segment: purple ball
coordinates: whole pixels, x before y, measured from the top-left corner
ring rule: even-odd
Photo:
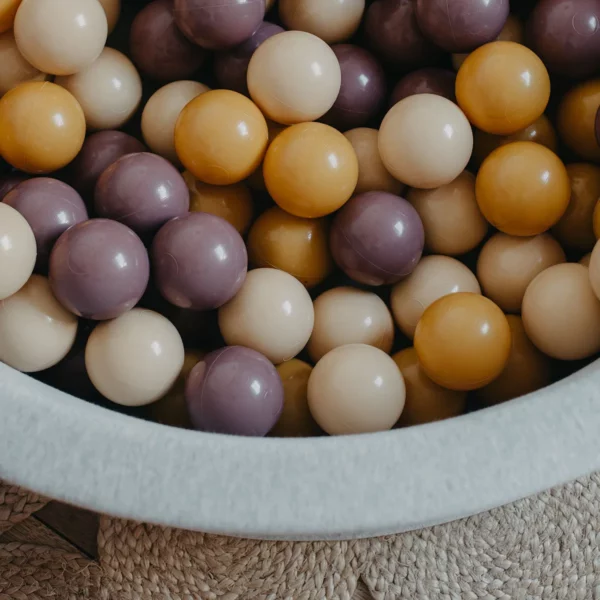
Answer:
[[[5,196],[4,202],[19,211],[30,225],[35,237],[37,248],[37,268],[42,270],[46,268],[50,253],[57,239],[68,229],[74,225],[88,220],[88,214],[84,203],[80,195],[70,186],[58,180],[44,177],[25,180]]]
[[[422,32],[435,44],[450,53],[466,53],[494,40],[501,31],[505,24],[509,14],[509,0],[416,0],[416,13],[418,24]]]
[[[422,255],[424,244],[424,228],[418,213],[408,201],[390,193],[377,191],[360,194],[348,201],[335,217],[331,231],[330,244],[334,260],[348,276],[360,283],[375,286],[395,283],[410,274],[417,265]]]
[[[258,47],[266,40],[275,35],[284,31],[283,28],[275,24],[264,21],[258,28],[250,38],[229,52],[218,53],[215,57],[214,64],[214,70],[217,81],[221,88],[229,89],[243,94],[248,95],[247,80],[247,72],[249,63],[252,56]]]
[[[265,13],[265,0],[175,0],[175,18],[178,26],[185,36],[198,45],[209,50],[223,50],[230,49],[240,44],[252,36],[263,20]]]
[[[205,62],[206,54],[204,50],[191,42],[182,34],[175,22],[173,0],[154,0],[140,11],[135,17],[130,30],[130,55],[134,62],[144,74],[157,80],[167,82],[190,78]]]
[[[283,408],[284,396],[283,385],[277,371],[271,362],[261,354],[251,349],[239,346],[229,346],[208,354],[191,372],[186,385],[185,395],[192,424],[196,430],[218,433],[248,436],[264,436],[271,430],[278,420]]]
[[[55,245],[50,257],[50,281],[54,294],[64,307],[80,317],[97,320],[114,319],[133,308],[141,299],[149,280],[149,261],[147,252],[140,238],[129,228],[119,222],[103,219],[93,219],[74,226],[61,235]]]
[[[365,125],[370,119],[374,117],[382,106],[386,95],[386,81],[383,69],[371,53],[357,46],[346,44],[339,44],[332,47],[339,61],[341,69],[341,87],[338,97],[329,112],[323,117],[323,121],[343,131]]]
[[[397,83],[392,93],[390,104],[392,106],[407,97],[419,94],[435,94],[456,102],[455,89],[456,73],[448,69],[436,68],[423,68],[408,74]]]
[[[16,173],[16,172],[0,176],[0,201],[2,201],[8,193],[21,183],[31,178],[30,176],[22,173]]]
[[[377,0],[366,10],[365,25],[366,38],[370,47],[387,62],[400,69],[406,71],[435,64],[443,53],[430,40],[425,37],[418,26],[415,11],[415,0]]]
[[[600,71],[600,0],[540,0],[528,18],[527,31],[529,44],[533,51],[540,57],[551,72],[574,78],[584,78]]]
[[[246,277],[248,262],[246,247],[242,238],[235,228],[222,218],[207,213],[195,212],[169,221],[161,228],[154,239],[151,253],[156,285],[164,298],[176,306],[198,310],[209,310],[218,308],[227,302],[238,292]]]
[[[124,156],[120,158],[104,171],[98,180],[95,191],[95,210],[98,216],[122,222],[142,237],[153,234],[171,218],[185,215],[189,209],[189,190],[181,174],[169,161],[155,154],[144,152]]]
[[[86,201],[92,197],[98,179],[103,172],[107,168],[118,159],[126,154],[146,151],[147,149],[142,143],[132,136],[120,131],[107,130],[95,133],[87,137],[80,152],[69,167],[69,183],[83,196]]]

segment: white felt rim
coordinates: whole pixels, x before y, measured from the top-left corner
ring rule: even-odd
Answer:
[[[587,474],[600,468],[600,366],[599,362],[538,393],[495,407],[439,423],[372,435],[299,440],[253,439],[184,431],[138,420],[80,401],[0,364],[0,477],[56,499],[110,515],[193,530],[268,539],[319,539],[352,538],[394,533],[445,522],[493,508]]]

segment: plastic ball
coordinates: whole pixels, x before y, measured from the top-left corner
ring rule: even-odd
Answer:
[[[455,91],[456,74],[452,71],[448,69],[436,68],[431,67],[417,70],[406,75],[397,83],[392,92],[390,103],[391,107],[409,96],[420,94],[432,94],[441,96],[451,101],[456,102]]]
[[[16,14],[22,0],[0,0],[0,32],[6,32],[12,28]]]
[[[155,312],[142,309],[135,309],[113,320],[98,325],[89,336],[85,352],[85,361],[88,374],[93,384],[102,395],[113,402],[126,406],[143,406],[160,399],[172,388],[180,373],[184,363],[184,347],[179,334],[173,325],[163,316]]]
[[[591,260],[592,253],[590,252],[580,259],[579,264],[580,264],[586,267],[589,267]]]
[[[31,65],[21,54],[18,48],[12,31],[8,31],[0,35],[0,96],[22,83],[30,81],[42,81],[46,80],[48,76]]]
[[[30,179],[30,176],[22,173],[13,172],[5,175],[0,176],[0,202],[4,199],[7,194],[18,185],[24,181]]]
[[[49,270],[52,289],[60,303],[73,313],[84,318],[99,320],[113,319],[132,309],[139,301],[146,289],[149,279],[149,263],[147,251],[138,236],[129,228],[119,222],[103,219],[93,219],[73,226],[61,235],[51,253]]]
[[[596,295],[600,300],[600,244],[597,242],[591,254],[589,266],[589,277],[593,290]]]
[[[261,354],[251,349],[238,346],[230,346],[208,354],[192,371],[187,382],[185,395],[193,427],[198,430],[225,434],[264,437],[274,426],[282,412],[284,401],[284,391],[282,382],[274,366]]]
[[[107,19],[108,31],[109,35],[114,30],[119,20],[121,13],[121,0],[99,0],[99,1],[103,8]]]

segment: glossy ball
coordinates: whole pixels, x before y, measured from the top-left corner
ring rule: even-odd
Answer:
[[[267,190],[264,179],[263,169],[264,161],[246,180],[247,185],[253,190],[264,192],[268,191]],[[268,147],[277,136],[288,127],[269,120],[267,120],[268,134]]]
[[[176,165],[180,164],[175,145],[175,131],[177,121],[184,107],[195,98],[210,90],[206,85],[193,81],[175,81],[161,88],[153,94],[146,104],[143,110],[141,124],[144,140],[152,152],[160,155]]]
[[[433,253],[454,256],[462,255],[478,246],[488,232],[489,226],[478,206],[475,194],[475,176],[465,170],[454,181],[435,189],[429,190],[411,189],[407,195],[407,199],[417,211],[423,223],[425,234],[425,244],[428,250]]]
[[[406,390],[403,377],[393,360],[382,351],[371,346],[360,344],[352,344],[336,348],[323,357],[315,367],[309,379],[308,388],[308,403],[313,416],[321,428],[331,435],[357,434],[389,430],[394,426],[401,414],[405,403]]]
[[[486,132],[499,135],[509,135],[529,126],[545,112],[550,96],[550,81],[548,73],[542,61],[530,50],[524,46],[513,42],[498,41],[482,46],[467,57],[458,73],[456,83],[456,96],[459,105],[473,125]]]
[[[252,196],[249,189],[244,183],[240,183],[227,186],[214,186],[200,182],[188,172],[184,172],[183,176],[190,192],[190,211],[209,213],[220,217],[228,222],[242,235],[246,233],[252,221],[254,210]]]
[[[70,163],[79,152],[84,141],[86,126],[83,110],[72,94],[56,84],[47,82],[29,82],[18,86],[0,98],[0,153],[4,159],[17,169],[34,174],[48,173],[59,169]]]
[[[115,319],[99,325],[93,330],[86,345],[85,360],[88,374],[93,384],[100,393],[111,401],[124,406],[143,406],[160,399],[172,388],[180,373],[184,363],[184,347],[180,336],[174,326],[164,317],[155,312],[142,309],[135,309]]]
[[[59,304],[52,293],[47,278],[33,274],[26,284],[16,293],[0,302],[0,361],[18,370],[28,373],[41,371],[51,367],[60,362],[67,354],[75,342],[78,326],[78,319]]]
[[[600,300],[600,244],[597,243],[595,246],[590,258],[589,269],[589,279],[595,294]]]
[[[21,54],[18,48],[12,31],[8,31],[0,35],[0,96],[22,83],[30,81],[46,81],[47,75],[41,72],[30,64]]]
[[[392,92],[390,103],[391,107],[409,96],[420,94],[432,94],[441,96],[451,101],[456,102],[455,91],[456,74],[449,69],[435,68],[424,68],[412,72],[406,75],[397,83]]]
[[[205,61],[206,53],[203,49],[194,44],[183,35],[175,23],[173,0],[154,0],[138,12],[132,23],[129,36],[129,45],[131,58],[143,74],[160,81],[176,81],[186,79],[195,74]]]
[[[36,242],[34,234],[26,219],[16,210],[4,203],[0,203],[0,238],[2,242],[0,246],[0,302],[16,292],[26,283],[33,271],[36,260]]]
[[[282,381],[284,392],[284,404],[282,412],[276,424],[270,432],[272,437],[311,437],[320,435],[322,432],[312,417],[308,404],[308,381],[313,369],[309,364],[297,359],[293,359],[277,366],[277,371]]]
[[[379,148],[381,157],[385,166],[396,178],[412,187],[432,189],[451,182],[464,170],[471,156],[473,145],[473,135],[469,122],[457,105],[443,97],[431,94],[419,94],[406,98],[392,107],[385,117],[381,125],[379,135]]]
[[[98,179],[105,169],[126,154],[142,152],[147,150],[143,144],[132,136],[120,131],[101,131],[87,137],[79,153],[75,159],[69,166],[69,183],[87,200],[92,196]]]
[[[192,371],[187,382],[185,395],[193,427],[198,430],[225,434],[263,437],[272,429],[282,412],[284,401],[283,384],[274,366],[261,354],[248,348],[235,346],[220,349],[207,355]]]
[[[202,94],[187,104],[178,118],[175,129],[175,146],[177,154],[186,169],[203,182],[215,185],[227,185],[239,182],[249,176],[261,164],[268,142],[268,130],[266,122],[259,109],[247,98],[240,94],[227,90],[213,90]]]
[[[403,427],[423,424],[459,416],[466,410],[467,393],[463,392],[445,389],[432,381],[425,373],[420,365],[415,349],[411,347],[397,353],[392,357],[403,375],[406,388],[406,401],[398,425]]]
[[[384,103],[386,92],[385,72],[373,56],[367,51],[357,46],[349,44],[340,44],[332,48],[340,64],[341,72],[341,88],[336,100],[331,109],[324,115],[323,120],[341,130],[345,130],[364,125],[374,118]]]
[[[5,32],[12,28],[17,11],[20,5],[22,0],[2,0],[0,3],[0,32]]]
[[[478,173],[476,184],[476,195],[479,206],[483,214],[490,223],[501,231],[510,235],[530,236],[542,233],[558,222],[567,209],[571,193],[569,178],[566,168],[557,155],[543,146],[532,142],[516,142],[498,148],[485,160]]]
[[[176,22],[181,31],[194,43],[209,50],[222,50],[231,48],[240,44],[246,40],[257,30],[265,15],[265,0],[234,0],[226,2],[216,2],[212,0],[175,0],[174,11]]]
[[[600,0],[539,0],[528,18],[528,40],[531,48],[544,62],[551,72],[569,77],[584,78],[597,72],[600,59]]]
[[[90,66],[98,57],[105,46],[108,30],[106,14],[98,0],[22,0],[14,22],[14,32],[19,49],[26,60],[42,72],[57,75],[68,75],[76,73]]]
[[[267,118],[282,124],[292,124],[315,120],[321,117],[332,107],[338,96],[341,86],[341,70],[339,62],[333,50],[319,38],[309,33],[298,31],[289,31],[272,37],[264,42],[255,52],[250,61],[247,81],[250,94]]]
[[[116,26],[121,14],[121,0],[99,0],[104,10],[107,19],[108,29],[109,34],[113,31]]]
[[[247,81],[248,67],[251,59],[257,48],[265,41],[271,37],[283,32],[285,30],[278,25],[266,21],[261,23],[256,31],[243,43],[229,51],[215,54],[214,71],[219,87],[232,90],[249,96]]]
[[[263,170],[266,186],[273,200],[285,211],[298,217],[313,218],[324,216],[337,210],[346,203],[354,191],[358,180],[358,161],[352,146],[342,133],[327,125],[319,123],[302,123],[288,128],[279,134],[270,145],[264,160]]]
[[[477,397],[479,401],[488,406],[498,404],[539,390],[552,383],[552,366],[550,360],[535,347],[527,336],[521,318],[510,314],[507,318],[511,331],[512,344],[508,361],[501,375],[488,385],[477,391]]]
[[[354,193],[359,194],[372,191],[383,191],[398,195],[401,195],[405,188],[404,184],[393,177],[385,167],[380,156],[378,146],[378,130],[369,128],[357,128],[348,131],[344,134],[354,149],[358,160],[358,181]]]
[[[88,214],[84,203],[79,194],[70,186],[55,179],[41,177],[30,179],[20,184],[5,197],[4,202],[18,211],[28,222],[34,234],[37,248],[37,267],[45,270],[51,250],[62,233],[71,227],[88,219]]]
[[[314,301],[315,319],[314,329],[307,347],[311,359],[315,364],[326,354],[335,348],[349,344],[366,344],[378,348],[386,353],[390,353],[394,339],[394,324],[390,312],[382,299],[373,293],[349,287],[337,287],[323,293]]]
[[[434,255],[423,257],[411,275],[393,287],[391,295],[391,307],[394,318],[401,331],[411,340],[414,336],[416,327],[424,312],[429,306],[439,299],[449,294],[468,292],[480,294],[481,290],[475,275],[462,263],[450,257]]]
[[[4,199],[7,194],[11,191],[18,185],[24,181],[25,181],[31,178],[27,175],[22,173],[13,172],[5,175],[0,176],[0,202]]]
[[[231,299],[240,289],[246,276],[248,260],[245,245],[239,233],[225,220],[207,213],[189,213],[182,217],[173,219],[165,224],[154,238],[151,252],[155,283],[165,299],[176,306],[198,310],[208,310],[218,308]]]
[[[578,264],[568,263],[553,266],[540,273],[528,287],[523,300],[522,313],[524,326],[528,336],[537,348],[549,356],[561,360],[577,360],[592,356],[600,351],[600,302],[594,293],[588,274],[588,268]]]
[[[566,261],[565,253],[558,242],[548,234],[543,234],[532,237],[520,237],[510,236],[503,233],[497,233],[486,242],[480,253],[477,264],[477,276],[485,294],[507,313],[517,313],[521,312],[522,301],[528,286],[537,275],[552,266]]]
[[[249,272],[245,282],[238,294],[228,303],[219,310],[219,324],[222,335],[228,345],[242,345],[262,353],[275,365],[295,357],[304,347],[308,341],[312,332],[314,323],[314,313],[312,301],[306,289],[296,278],[282,271],[269,268],[261,268]]]
[[[360,283],[375,286],[393,284],[410,274],[415,268],[421,257],[424,244],[424,234],[423,225],[415,209],[404,199],[385,192],[370,192],[353,197],[335,217],[331,231],[330,244],[334,260],[347,275]]]
[[[61,304],[73,313],[84,318],[99,320],[113,319],[132,309],[141,299],[149,280],[149,263],[147,251],[138,236],[130,229],[121,223],[104,219],[93,219],[74,226],[63,233],[56,243],[50,257],[50,281],[54,293]]]
[[[469,391],[483,387],[500,375],[508,360],[511,346],[511,334],[509,324],[501,309],[490,300],[478,294],[468,293],[457,293],[445,296],[435,302],[424,312],[415,332],[414,345],[421,365],[425,372],[435,383],[449,389],[460,391]]]
[[[333,271],[333,261],[329,248],[329,223],[324,219],[307,219],[293,216],[276,206],[265,211],[255,222],[250,231],[247,244],[250,262],[254,267],[272,267],[286,272],[297,278],[302,284],[309,288],[319,284]]]

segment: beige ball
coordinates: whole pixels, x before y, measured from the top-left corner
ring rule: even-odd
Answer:
[[[59,304],[52,293],[48,280],[40,275],[32,275],[28,282],[16,293],[0,302],[0,361],[18,370],[28,373],[42,371],[55,365],[65,357],[74,344],[78,327],[78,319]]]
[[[502,233],[497,233],[486,242],[479,256],[477,266],[477,275],[485,295],[491,299],[507,313],[519,313],[526,290],[533,279],[547,268],[560,263],[564,263],[566,259],[565,254],[560,245],[550,234],[543,234],[532,237],[522,237],[512,236]]]
[[[385,167],[394,177],[412,187],[424,189],[436,188],[449,183],[458,177],[468,164],[473,150],[473,135],[471,126],[467,118],[458,106],[449,100],[440,96],[431,94],[417,94],[406,98],[394,105],[385,116],[380,128],[378,141],[380,154]]]
[[[479,284],[475,276],[464,264],[453,258],[442,256],[428,256],[421,259],[413,273],[393,287],[391,297],[391,306],[395,321],[403,333],[412,340],[414,336],[416,327],[424,311],[437,300],[449,294],[463,292],[482,293]]]
[[[276,122],[288,125],[316,120],[325,114],[333,105],[339,93],[341,85],[341,71],[338,59],[332,49],[321,39],[309,33],[298,31],[287,31],[274,36],[262,43],[252,56],[249,66],[247,78],[250,95],[266,117]]]
[[[308,384],[308,401],[311,414],[322,429],[331,435],[366,433],[389,430],[394,426],[400,417],[405,403],[406,391],[403,376],[393,359],[384,352],[369,345],[351,344],[336,348],[324,356],[313,369]]]
[[[122,53],[111,48],[105,48],[97,59],[91,65],[74,75],[56,78],[55,82],[69,91],[76,98],[83,109],[88,129],[98,130],[107,129],[117,129],[126,123],[134,114],[141,100],[142,94],[142,84],[141,79],[133,63]]]
[[[524,296],[522,308],[522,317],[525,330],[529,338],[538,349],[551,357],[562,360],[576,360],[589,357],[600,351],[600,303],[592,288],[587,268],[577,263],[565,263],[552,266],[541,273],[531,282]]]
[[[365,9],[365,0],[279,0],[279,15],[287,29],[304,31],[315,35],[330,44],[338,43],[347,40],[355,33],[359,26]]]
[[[359,173],[358,182],[354,194],[359,194],[372,191],[383,191],[398,195],[402,194],[405,188],[404,184],[393,177],[386,169],[380,157],[378,146],[378,130],[369,128],[357,128],[349,131],[344,134],[354,148],[359,164]]]
[[[182,110],[191,100],[210,89],[203,84],[193,81],[177,81],[166,85],[161,88],[151,96],[143,110],[141,124],[143,136],[146,143],[151,150],[177,165],[181,164],[176,152],[174,139],[176,122]]]
[[[16,44],[13,31],[11,30],[4,33],[0,34],[0,96],[22,83],[29,81],[42,81],[46,79],[47,75],[41,72],[26,61],[20,52]]]
[[[295,357],[305,347],[312,333],[314,324],[314,311],[312,301],[305,287],[293,276],[280,270],[268,268],[260,268],[249,272],[241,289],[232,300],[219,309],[218,321],[221,333],[227,344],[246,346],[263,354],[276,365]]]
[[[85,353],[86,369],[93,384],[102,395],[115,403],[127,406],[140,406],[149,404],[163,397],[171,388],[176,381],[183,367],[185,355],[183,343],[180,334],[170,321],[158,313],[143,309],[134,309],[113,320],[104,322],[94,329],[88,340]]]
[[[20,51],[27,61],[42,72],[57,75],[71,75],[88,67],[98,58],[106,43],[108,28],[106,15],[101,4],[96,0],[23,0],[17,12],[14,24],[15,38]]]
[[[36,262],[37,250],[35,238],[32,230],[25,218],[17,211],[7,204],[0,203],[0,300],[7,298],[19,290],[27,281],[31,275]]]
[[[425,233],[425,245],[430,252],[438,254],[457,256],[468,252],[478,246],[487,233],[489,225],[480,210],[476,200],[475,189],[475,176],[468,171],[464,171],[453,181],[436,189],[428,190],[412,189],[407,197],[419,214],[423,222]]]
[[[314,302],[315,319],[313,332],[307,347],[311,360],[316,363],[327,353],[337,347],[349,344],[367,344],[378,348],[387,353],[391,350],[394,338],[394,323],[389,310],[381,298],[373,293],[349,287],[339,287],[324,292]]]
[[[121,12],[121,0],[99,0],[104,10],[107,19],[108,29],[108,33],[111,33],[114,29],[119,19]]]

